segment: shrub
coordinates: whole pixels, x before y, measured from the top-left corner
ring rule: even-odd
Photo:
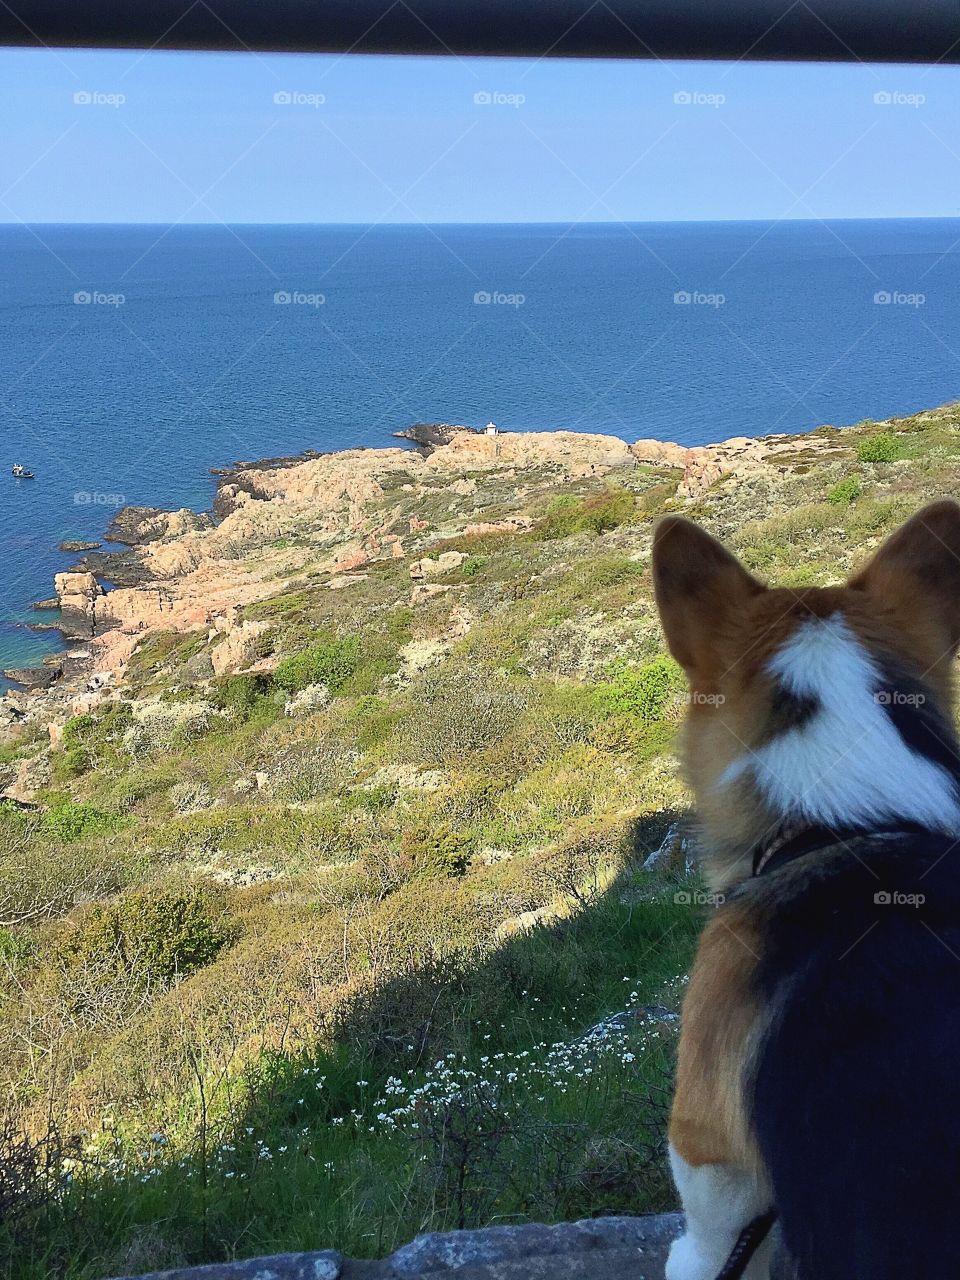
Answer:
[[[301,652],[281,659],[274,673],[274,683],[280,688],[290,693],[295,693],[311,685],[323,684],[334,694],[339,693],[361,665],[362,657],[361,645],[358,637],[352,636],[344,639],[330,638],[320,640]]]
[[[422,700],[416,715],[417,733],[404,743],[409,758],[432,764],[443,764],[460,758],[468,753],[481,750],[504,739],[515,727],[530,701],[526,690],[501,677],[481,677],[475,672],[460,668],[440,669],[426,674],[411,692]]]
[[[284,714],[291,717],[311,715],[323,709],[330,702],[330,691],[325,684],[307,685],[284,702]]]
[[[388,741],[409,711],[405,708],[373,695],[366,695],[357,699],[353,705],[347,718],[347,723],[355,737],[358,746],[368,752],[375,749]]]
[[[118,738],[130,723],[131,711],[129,702],[113,702],[98,716],[87,713],[77,715],[68,720],[64,726],[62,736],[62,754],[52,757],[55,775],[64,778],[75,777],[89,770],[108,743]]]
[[[62,969],[89,967],[125,970],[145,986],[170,983],[210,963],[230,937],[216,900],[202,886],[183,889],[144,889],[121,896],[112,903],[94,907],[71,936],[61,944],[57,957]]]
[[[73,747],[51,757],[52,775],[55,781],[63,781],[77,777],[87,771],[91,764],[91,756],[87,749],[80,747]]]
[[[577,745],[525,776],[499,802],[497,814],[484,829],[483,838],[494,845],[512,848],[553,838],[569,829],[569,824],[576,819],[598,816],[609,810],[622,811],[631,808],[637,800],[638,784],[635,774],[614,758],[589,745]]]
[[[88,740],[96,722],[92,715],[85,713],[73,717],[66,722],[63,729],[62,739],[64,747],[68,749],[81,746]]]
[[[187,813],[210,807],[213,803],[213,798],[206,784],[201,781],[180,781],[170,788],[168,797],[174,809],[179,813]]]
[[[354,756],[334,738],[321,736],[303,746],[294,746],[284,751],[277,759],[272,771],[272,776],[277,794],[283,799],[299,803],[307,802],[322,796],[332,794],[343,788],[353,775]]]
[[[311,593],[305,589],[286,593],[246,606],[243,612],[244,620],[271,620],[275,619],[292,620],[303,615],[311,605]]]
[[[683,690],[684,682],[680,668],[673,660],[665,657],[659,657],[639,668],[623,667],[610,669],[611,679],[599,688],[598,697],[604,710],[613,716],[625,716],[647,722],[663,718],[669,701]]]
[[[59,799],[40,817],[40,830],[61,841],[68,842],[88,837],[107,834],[116,829],[119,819],[89,803],[77,802],[66,799]]]
[[[144,799],[157,793],[164,792],[181,779],[182,772],[178,764],[171,760],[161,760],[141,768],[131,767],[117,778],[101,795],[104,803],[110,812],[126,813]]]
[[[410,861],[412,873],[442,878],[462,876],[467,870],[472,842],[469,837],[445,825],[418,824],[405,832],[401,839],[401,853]]]
[[[896,436],[889,432],[879,432],[861,441],[857,448],[857,457],[860,462],[871,463],[886,463],[894,461],[900,456],[900,443]]]
[[[123,735],[124,747],[135,756],[158,750],[168,750],[187,743],[207,733],[214,722],[217,708],[207,701],[171,702],[152,700],[134,706],[133,722]]]
[[[630,490],[614,488],[597,495],[581,498],[571,495],[562,495],[552,500],[538,529],[539,536],[544,539],[563,538],[579,532],[588,531],[600,535],[633,520],[636,514],[636,497]]]
[[[235,719],[244,722],[251,718],[253,714],[261,708],[271,691],[271,683],[269,677],[262,674],[236,674],[222,677],[216,682],[213,692],[213,702],[220,709],[225,711]]]
[[[124,845],[106,848],[94,842],[64,841],[44,835],[41,815],[4,814],[0,818],[0,920],[6,925],[15,925],[52,917],[72,908],[76,903],[118,892],[137,870],[142,854]]]
[[[846,505],[858,498],[862,492],[862,486],[859,479],[856,475],[850,475],[841,480],[828,491],[826,500],[835,505]]]

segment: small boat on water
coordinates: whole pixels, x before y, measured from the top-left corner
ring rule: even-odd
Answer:
[[[19,463],[17,463],[12,466],[12,474],[14,478],[23,479],[30,479],[34,478],[34,473],[30,471]]]

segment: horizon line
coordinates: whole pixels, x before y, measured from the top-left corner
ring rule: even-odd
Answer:
[[[310,221],[277,220],[273,221],[241,220],[233,221],[225,219],[190,222],[159,220],[116,221],[112,220],[0,219],[0,228],[63,227],[164,227],[172,230],[176,228],[284,227],[405,228],[446,227],[557,227],[624,227],[639,226],[763,224],[767,225],[824,224],[838,222],[887,222],[960,221],[960,211],[947,214],[847,215],[788,218],[764,217],[710,218],[609,219],[587,220],[558,218],[542,220],[487,220],[477,221],[465,219],[430,221],[426,219],[400,222],[348,220]]]

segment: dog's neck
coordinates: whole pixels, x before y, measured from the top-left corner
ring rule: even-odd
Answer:
[[[720,831],[708,819],[703,840],[713,882],[728,882],[748,873],[754,848],[780,831],[814,825],[838,831],[881,829],[900,822],[936,831],[960,832],[960,751],[954,731],[925,682],[890,662],[883,663],[870,654],[839,615],[803,624],[767,665],[774,682],[774,711],[788,701],[803,712],[780,718],[787,726],[735,760],[724,772],[718,785],[727,792],[726,813],[737,813],[736,830]]]

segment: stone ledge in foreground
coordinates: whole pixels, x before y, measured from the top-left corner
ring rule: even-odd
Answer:
[[[681,1213],[632,1217],[615,1216],[551,1225],[533,1224],[425,1234],[380,1261],[349,1259],[332,1250],[308,1253],[293,1253],[156,1273],[144,1280],[415,1280],[454,1277],[458,1280],[661,1280],[669,1246],[682,1229]]]

